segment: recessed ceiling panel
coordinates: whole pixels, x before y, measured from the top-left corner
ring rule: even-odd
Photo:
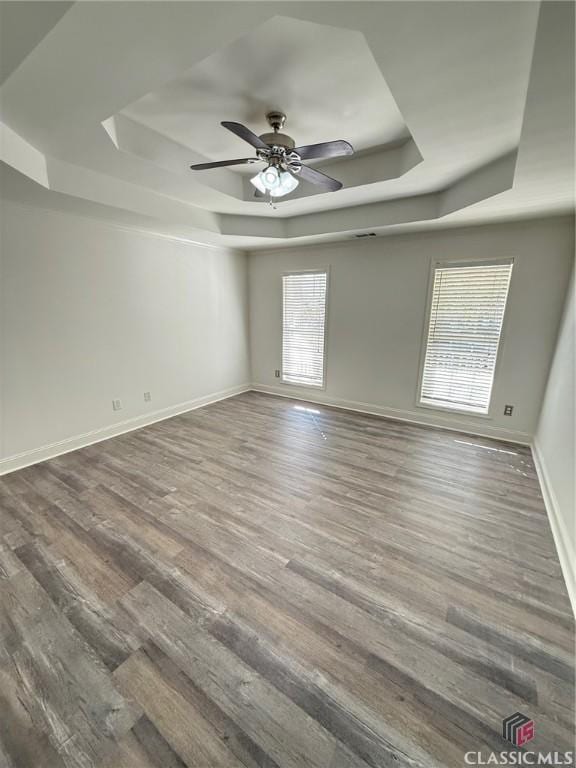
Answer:
[[[307,144],[342,138],[352,143],[358,151],[408,139],[410,134],[363,35],[358,32],[277,16],[202,61],[177,79],[125,108],[121,113],[213,161],[252,154],[250,148],[220,126],[222,119],[243,122],[257,134],[269,131],[264,115],[271,110],[280,110],[287,114],[285,132],[293,136],[297,144]]]

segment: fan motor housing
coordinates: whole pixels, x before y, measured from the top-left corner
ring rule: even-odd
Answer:
[[[282,146],[288,149],[291,149],[295,147],[295,141],[289,136],[282,133],[275,132],[271,133],[267,133],[260,136],[263,141],[270,146]]]

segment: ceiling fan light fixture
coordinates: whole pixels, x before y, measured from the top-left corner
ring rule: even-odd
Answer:
[[[254,187],[263,194],[267,192],[273,197],[281,197],[293,191],[298,186],[299,182],[293,175],[286,171],[280,172],[276,166],[269,166],[252,178],[250,180]]]

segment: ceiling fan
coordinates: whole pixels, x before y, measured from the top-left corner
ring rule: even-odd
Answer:
[[[197,171],[229,166],[265,162],[267,166],[250,180],[256,190],[256,196],[262,196],[268,193],[272,197],[281,197],[293,191],[298,186],[300,179],[313,183],[328,191],[337,191],[343,186],[341,182],[303,164],[305,160],[322,158],[322,159],[354,154],[354,150],[351,144],[344,140],[340,140],[296,147],[293,138],[280,132],[284,125],[286,117],[282,112],[272,111],[265,116],[273,131],[259,136],[243,125],[236,122],[224,121],[220,124],[251,145],[256,149],[256,157],[204,163],[192,165],[191,169]]]

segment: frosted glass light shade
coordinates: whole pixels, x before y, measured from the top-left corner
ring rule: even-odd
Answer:
[[[286,171],[279,172],[277,168],[273,166],[268,167],[249,180],[262,194],[269,192],[272,197],[281,197],[291,192],[298,186],[299,182],[293,175]]]

